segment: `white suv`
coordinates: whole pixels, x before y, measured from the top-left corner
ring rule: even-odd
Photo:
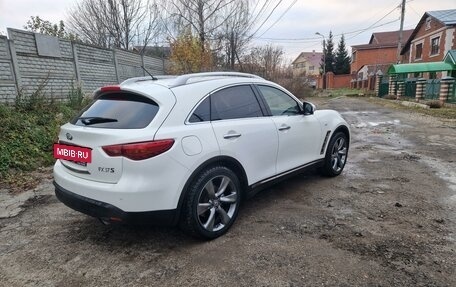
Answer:
[[[54,168],[54,182],[58,199],[73,209],[98,218],[105,222],[143,222],[159,224],[178,224],[190,234],[209,239],[218,237],[227,231],[234,222],[243,198],[274,182],[317,165],[325,175],[334,176],[341,174],[346,162],[350,135],[348,125],[336,110],[316,110],[313,104],[300,101],[281,86],[253,75],[241,73],[215,72],[184,75],[176,77],[147,77],[130,79],[119,85],[103,87],[95,92],[94,101],[73,120],[60,128],[59,143],[54,145],[54,154],[57,159]]]

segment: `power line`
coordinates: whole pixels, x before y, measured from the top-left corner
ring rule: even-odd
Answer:
[[[278,23],[289,10],[296,4],[297,0],[294,0],[284,12],[284,13],[281,14],[279,18],[262,33],[259,37],[263,36],[266,32],[267,32]]]
[[[398,6],[395,6],[392,10],[375,22],[367,28],[365,30],[361,31],[355,35],[347,39],[348,40],[352,39],[353,38],[370,29],[375,25],[381,21],[388,16],[398,8]]]
[[[278,6],[283,2],[283,0],[279,0],[278,2],[271,11],[267,17],[262,23],[255,31],[255,32],[251,34],[252,37],[258,32],[269,19]]]
[[[266,10],[269,5],[271,2],[270,0],[266,0],[263,4],[262,6],[256,15],[256,16],[253,17],[253,19],[246,28],[246,31],[250,30],[252,27],[260,17]],[[258,1],[255,6],[253,13],[252,11],[252,17],[255,10],[256,10],[257,4],[260,2]]]
[[[322,38],[318,37],[300,38],[265,38],[255,37],[255,39],[260,40],[276,42],[291,43],[296,43],[315,42],[320,42]],[[369,29],[373,29],[387,25],[399,21],[399,17],[397,19],[390,21],[374,26],[366,28],[356,30],[348,32],[338,33],[340,34],[334,34],[333,37],[338,37],[344,35],[348,35],[369,30]]]

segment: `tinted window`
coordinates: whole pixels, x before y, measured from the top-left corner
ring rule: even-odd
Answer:
[[[250,86],[240,86],[230,87],[219,91],[211,95],[211,119],[216,120],[231,119],[253,117],[259,117],[263,116],[260,106]]]
[[[203,102],[199,105],[191,116],[189,120],[189,122],[198,122],[209,121],[210,119],[210,100],[208,96]]]
[[[266,86],[262,86],[258,86],[258,87],[267,103],[270,109],[273,116],[286,115],[293,115],[300,114],[300,108],[297,102],[292,98],[284,92],[278,89],[272,87]]]
[[[158,105],[150,99],[138,95],[123,93],[110,93],[112,94],[102,95],[97,99],[77,116],[72,122],[72,124],[83,126],[88,126],[98,128],[127,129],[135,129],[144,128],[149,125],[157,113],[159,109]],[[118,121],[108,122],[93,123],[89,125],[84,124],[79,118],[81,117],[87,118],[96,117],[116,120]]]

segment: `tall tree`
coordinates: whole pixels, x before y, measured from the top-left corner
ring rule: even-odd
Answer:
[[[229,6],[225,9],[227,14],[229,8],[232,12],[232,16],[227,20],[223,26],[219,36],[223,47],[224,60],[223,67],[233,70],[235,69],[235,63],[243,52],[247,44],[251,38],[249,34],[249,26],[251,22],[249,7],[249,0],[240,0]]]
[[[53,36],[66,39],[73,40],[77,40],[78,37],[74,34],[68,32],[64,23],[61,19],[58,24],[52,23],[49,21],[43,19],[38,16],[31,16],[24,27],[26,30],[34,32]]]
[[[334,46],[332,31],[330,31],[328,39],[325,42],[324,49],[323,47],[323,52],[321,68],[323,68],[323,62],[325,66],[325,72],[334,72],[334,65],[335,61]]]
[[[350,72],[350,58],[349,58],[345,43],[344,35],[343,34],[338,44],[338,46],[335,57],[334,72],[336,75],[341,74],[349,74]]]
[[[222,13],[226,7],[235,2],[235,0],[171,0],[168,9],[174,19],[174,23],[179,32],[186,31],[189,29],[197,36],[202,49],[204,49],[209,38],[215,34],[216,30],[220,28],[230,17],[231,13],[228,14]]]
[[[139,0],[82,0],[70,10],[68,21],[71,29],[81,36],[82,40],[98,46],[130,49],[134,45],[145,46],[152,41],[158,34],[160,30],[159,11],[158,7],[154,0],[143,1]]]
[[[212,60],[212,55],[210,50],[207,46],[204,50],[201,47],[200,39],[194,36],[188,31],[182,34],[170,43],[171,49],[171,53],[170,57],[171,63],[170,72],[174,74],[191,73],[211,70],[213,65]]]
[[[235,63],[240,61],[247,49],[248,44],[251,40],[256,32],[263,26],[275,9],[283,0],[167,0],[169,1],[162,1],[163,10],[169,15],[164,17],[166,29],[170,37],[175,39],[176,37],[189,29],[194,36],[198,37],[202,48],[209,47],[212,51],[217,61],[215,64],[226,69],[235,69]],[[275,1],[276,5],[269,5]],[[256,28],[255,32],[251,32]]]

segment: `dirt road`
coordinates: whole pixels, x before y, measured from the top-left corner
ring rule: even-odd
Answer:
[[[298,176],[262,192],[244,204],[237,221],[228,234],[212,242],[199,242],[172,228],[121,226],[103,226],[96,220],[68,209],[56,199],[49,178],[36,190],[34,199],[28,201],[18,216],[0,219],[0,286],[218,286],[227,284],[236,286],[456,286],[456,122],[444,121],[383,107],[368,99],[338,98],[334,99],[315,99],[320,108],[328,107],[340,111],[351,125],[352,137],[348,163],[343,174],[336,178],[326,179],[313,172]]]

